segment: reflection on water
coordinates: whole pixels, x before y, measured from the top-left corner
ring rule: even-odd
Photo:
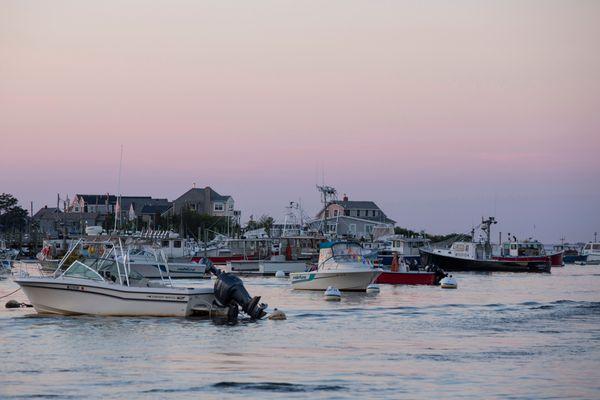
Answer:
[[[235,325],[209,320],[166,318],[114,318],[37,316],[30,309],[0,310],[0,398],[24,397],[123,398],[224,398],[233,397],[282,398],[343,398],[488,397],[539,398],[555,397],[600,398],[600,267],[567,266],[550,274],[457,274],[459,290],[443,290],[437,287],[382,286],[381,294],[344,293],[341,303],[325,302],[320,292],[292,291],[285,280],[256,278],[244,279],[250,293],[260,295],[272,307],[282,308],[289,317],[284,321],[242,321]],[[9,280],[0,281],[0,296],[17,287]],[[21,292],[11,298],[26,302]]]

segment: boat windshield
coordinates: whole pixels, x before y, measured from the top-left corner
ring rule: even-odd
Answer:
[[[94,270],[83,263],[79,261],[75,261],[62,275],[64,277],[83,279],[98,281],[104,281],[104,279]]]
[[[362,247],[356,244],[352,243],[339,243],[332,246],[333,258],[337,261],[358,261],[362,262],[364,259],[362,252]]]

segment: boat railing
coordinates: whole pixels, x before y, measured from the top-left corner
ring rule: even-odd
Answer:
[[[57,276],[58,272],[62,270],[61,269],[64,264],[78,247],[82,242],[84,240],[81,238],[76,241],[74,245],[70,246],[69,250],[67,252],[59,262],[58,266],[54,272],[54,276]]]

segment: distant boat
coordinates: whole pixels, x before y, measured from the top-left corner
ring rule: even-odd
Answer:
[[[516,272],[551,272],[551,261],[550,257],[521,257],[497,256],[493,255],[492,246],[490,242],[490,230],[492,225],[497,223],[494,216],[482,221],[480,228],[486,235],[484,241],[476,242],[472,241],[468,242],[456,242],[448,249],[428,249],[424,248],[420,249],[421,257],[421,264],[425,266],[435,266],[447,271],[472,271],[493,272],[497,271]]]
[[[429,270],[417,267],[411,267],[405,263],[400,261],[398,253],[393,256],[392,264],[389,270],[385,269],[376,279],[375,283],[382,284],[405,285],[437,285],[441,279],[447,275],[440,269],[436,268],[432,268]]]
[[[425,238],[420,237],[410,238],[399,235],[394,235],[386,238],[384,248],[379,250],[378,257],[379,265],[386,267],[391,266],[394,257],[394,253],[397,253],[400,261],[410,265],[420,265],[420,254],[419,249],[421,248],[430,246],[430,240]]]
[[[367,287],[381,274],[382,270],[374,267],[371,261],[363,256],[363,249],[358,243],[338,241],[339,242],[326,242],[321,244],[318,264],[316,270],[307,272],[295,273],[290,274],[291,282],[293,289],[302,290],[326,290],[330,285],[342,291],[366,291]]]
[[[493,259],[501,261],[542,262],[549,262],[552,268],[564,267],[563,258],[563,251],[561,250],[554,251],[549,254],[547,254],[542,243],[536,240],[529,240],[519,241],[516,240],[503,243],[501,251],[501,255],[492,257]]]
[[[581,255],[586,257],[586,264],[596,265],[600,264],[600,243],[596,242],[589,242],[582,248]]]
[[[558,245],[554,245],[552,249],[556,252],[563,251],[563,262],[566,264],[585,263],[587,259],[587,256],[581,254],[581,246],[566,244],[562,244]]]

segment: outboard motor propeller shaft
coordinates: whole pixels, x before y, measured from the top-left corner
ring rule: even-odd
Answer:
[[[222,271],[216,268],[212,265],[209,265],[207,270],[217,277],[214,287],[214,295],[217,302],[224,307],[240,306],[244,312],[253,319],[260,319],[266,315],[265,309],[268,308],[266,304],[260,302],[260,296],[251,297],[245,288],[241,279],[234,275]]]

